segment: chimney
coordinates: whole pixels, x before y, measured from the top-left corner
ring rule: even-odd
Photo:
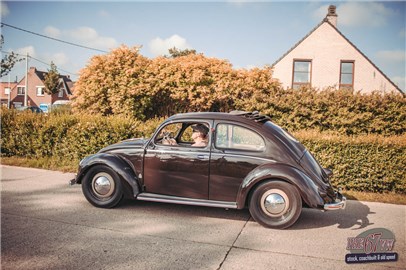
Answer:
[[[331,4],[328,8],[328,13],[326,17],[327,21],[331,23],[333,26],[337,28],[337,19],[338,15],[336,13],[336,6],[332,5]]]

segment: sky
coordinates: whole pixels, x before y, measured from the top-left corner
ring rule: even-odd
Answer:
[[[338,29],[344,35],[401,89],[406,91],[406,34],[406,1],[389,2],[353,1],[247,1],[162,1],[158,2],[132,1],[5,1],[1,0],[1,22],[38,34],[91,48],[82,48],[42,37],[6,26],[1,28],[4,41],[2,52],[13,51],[23,55],[30,54],[28,65],[47,72],[51,61],[55,63],[61,74],[70,75],[73,80],[77,80],[79,70],[85,67],[93,56],[105,53],[93,49],[108,51],[122,45],[131,46],[142,46],[140,52],[144,56],[152,58],[162,55],[168,55],[168,48],[193,49],[206,56],[227,60],[236,68],[264,67],[272,64],[317,26],[326,15],[328,6],[332,4],[337,7],[338,21]],[[22,79],[25,73],[25,61],[21,61],[10,74],[11,81]],[[0,80],[8,81],[9,77],[5,76]]]

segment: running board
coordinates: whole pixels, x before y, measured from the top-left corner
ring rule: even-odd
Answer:
[[[216,207],[220,208],[224,208],[237,209],[237,203],[233,202],[215,201],[211,200],[195,199],[181,197],[162,195],[158,194],[146,193],[141,193],[135,198],[138,200],[146,201],[159,202],[179,204],[199,206]]]

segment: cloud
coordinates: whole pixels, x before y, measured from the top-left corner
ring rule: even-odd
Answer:
[[[158,37],[150,41],[149,46],[150,52],[155,56],[168,54],[169,49],[175,47],[180,50],[191,49],[191,46],[187,43],[186,39],[176,34],[166,39],[161,39],[163,38]]]
[[[338,5],[336,12],[338,16],[338,26],[355,27],[369,27],[367,26],[377,27],[382,26],[387,24],[387,19],[391,16],[395,14],[395,11],[385,6],[384,3],[368,2],[349,2]],[[321,6],[313,12],[313,17],[320,20],[326,16],[328,11],[328,5]]]
[[[26,55],[28,52],[29,56],[36,57],[37,55],[35,51],[35,48],[32,46],[28,46],[20,48],[19,48],[13,51],[18,54],[25,55]]]
[[[0,11],[1,17],[3,17],[7,16],[10,12],[6,3],[2,1],[1,0],[0,7]]]
[[[51,61],[58,67],[62,67],[63,69],[63,66],[69,63],[69,59],[67,55],[65,53],[62,52],[51,54],[45,54],[41,56],[41,59],[45,60],[43,61],[50,64],[51,62]]]
[[[313,16],[317,21],[321,21],[322,19],[326,17],[328,10],[329,5],[322,5],[313,12]]]
[[[67,64],[69,60],[68,56],[64,53],[57,53],[53,55],[54,63],[57,65],[63,65]]]
[[[26,72],[26,64],[25,57],[27,53],[31,56],[37,58],[37,54],[34,47],[32,46],[25,46],[27,47],[23,47],[15,49],[11,49],[8,51],[12,51],[17,54],[18,54],[19,59],[23,59],[23,60],[16,63],[13,68],[11,73],[12,77],[16,77],[16,81],[20,80],[24,75]],[[29,63],[28,61],[29,66],[35,66],[35,62],[31,59],[29,57]],[[14,80],[13,78],[10,79]],[[15,76],[16,75],[17,75],[19,76]]]
[[[402,50],[386,50],[382,51],[378,51],[376,54],[377,59],[381,60],[380,61],[393,63],[394,62],[405,62],[406,60],[406,52]]]
[[[350,2],[342,4],[337,8],[337,12],[339,16],[338,19],[339,24],[350,27],[355,26],[371,26],[375,27],[382,26],[387,24],[387,19],[396,13],[394,11],[386,7],[383,3],[365,2]]]
[[[95,29],[88,27],[78,27],[78,28],[70,30],[65,31],[66,35],[70,38],[74,39],[82,45],[93,47],[97,49],[110,49],[118,46],[118,42],[113,38],[100,36]]]
[[[95,48],[96,49],[110,49],[118,46],[118,42],[114,38],[108,37],[104,37],[99,35],[96,30],[90,27],[80,27],[73,29],[66,30],[62,30],[50,25],[44,28],[44,33],[48,36],[55,38],[66,40],[81,45]]]
[[[51,26],[47,26],[46,28],[45,26],[44,33],[47,35],[54,38],[59,38],[61,36],[61,32],[58,28]]]

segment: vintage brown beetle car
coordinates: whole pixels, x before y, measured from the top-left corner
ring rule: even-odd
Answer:
[[[150,139],[130,139],[104,148],[96,154],[86,157],[80,162],[78,174],[71,184],[81,184],[84,195],[89,202],[97,207],[111,208],[117,205],[126,194],[138,200],[239,209],[248,207],[253,218],[263,226],[271,228],[286,228],[294,224],[300,215],[303,206],[327,210],[343,209],[346,205],[346,199],[339,192],[335,192],[330,184],[329,178],[331,171],[322,168],[305,147],[283,129],[270,121],[269,117],[254,113],[236,111],[229,113],[216,113],[212,112],[176,114],[162,123]],[[205,141],[201,145],[193,144],[197,132],[201,132]]]

